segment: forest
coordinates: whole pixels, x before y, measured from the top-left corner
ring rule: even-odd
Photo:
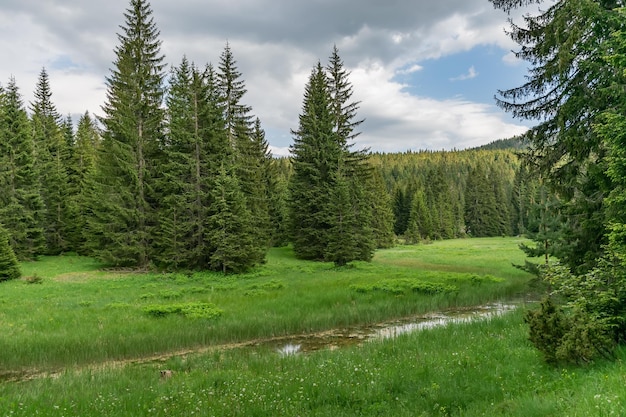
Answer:
[[[389,247],[399,242],[414,243],[469,236],[505,236],[521,234],[526,230],[535,190],[521,190],[519,159],[513,150],[481,150],[426,152],[387,155],[351,150],[352,140],[359,134],[358,103],[351,102],[352,86],[337,49],[333,48],[328,64],[314,66],[306,90],[298,129],[293,130],[292,158],[276,159],[269,152],[262,124],[245,101],[246,85],[230,46],[226,44],[218,64],[200,68],[185,58],[167,74],[150,8],[146,2],[132,2],[111,76],[107,77],[108,97],[102,118],[85,113],[77,123],[58,114],[47,70],[41,69],[33,101],[26,107],[14,78],[0,92],[1,142],[1,220],[9,244],[19,261],[70,252],[94,256],[114,267],[146,269],[244,271],[263,262],[267,248],[291,243],[301,259],[334,260],[339,266],[356,259],[370,259],[375,248]]]
[[[516,56],[533,64],[525,85],[498,93],[498,104],[515,117],[539,121],[526,135],[477,149],[378,154],[352,148],[361,123],[348,72],[336,47],[330,50],[328,62],[312,65],[288,158],[273,158],[261,122],[246,103],[246,84],[230,45],[226,44],[217,65],[200,66],[183,58],[168,71],[150,4],[144,0],[131,0],[122,26],[112,71],[106,78],[107,98],[99,118],[86,112],[76,123],[56,112],[50,78],[42,68],[33,101],[26,105],[13,78],[0,91],[0,281],[20,277],[18,262],[70,252],[94,257],[111,267],[135,270],[245,272],[263,263],[270,247],[290,245],[299,259],[329,261],[340,267],[354,261],[371,261],[375,250],[399,244],[424,244],[441,239],[524,235],[534,242],[521,248],[537,261],[519,267],[537,273],[551,286],[540,310],[527,316],[537,346],[552,360],[588,361],[597,354],[606,355],[626,337],[626,300],[624,260],[626,253],[624,72],[626,41],[621,1],[558,1],[539,16],[525,16],[525,26],[511,25],[510,36],[521,47]],[[492,5],[506,12],[535,1],[491,0]]]

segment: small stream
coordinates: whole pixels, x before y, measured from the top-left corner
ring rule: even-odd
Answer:
[[[324,332],[307,335],[292,336],[270,341],[260,342],[253,346],[267,346],[276,350],[280,355],[285,356],[325,349],[335,350],[342,347],[358,345],[370,341],[394,338],[401,335],[454,323],[464,323],[487,319],[498,316],[517,308],[517,303],[494,303],[477,307],[449,310],[443,312],[433,313],[377,324],[351,328],[331,330]]]

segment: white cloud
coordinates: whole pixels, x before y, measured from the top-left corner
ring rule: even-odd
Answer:
[[[403,68],[396,71],[396,74],[401,75],[409,75],[419,71],[423,70],[423,66],[422,66],[418,64],[415,64],[407,68]]]
[[[304,87],[311,69],[318,60],[325,64],[335,43],[347,67],[351,69],[356,99],[362,101],[359,116],[367,118],[357,144],[371,146],[373,150],[401,151],[406,149],[464,147],[479,141],[485,142],[517,133],[524,128],[504,122],[504,115],[490,104],[453,100],[443,101],[409,95],[393,78],[394,74],[408,76],[422,69],[422,61],[470,50],[477,45],[491,45],[509,50],[514,47],[503,31],[507,15],[493,9],[486,0],[451,0],[444,2],[419,2],[399,0],[391,7],[376,0],[297,2],[290,0],[247,0],[244,4],[222,0],[180,0],[174,3],[152,1],[155,21],[161,32],[162,50],[169,64],[178,65],[184,54],[199,66],[209,62],[217,65],[225,43],[229,42],[249,91],[244,98],[261,120],[273,149],[283,153],[291,140],[290,130],[297,127]],[[0,50],[4,51],[0,65],[0,82],[4,83],[14,74],[27,104],[30,100],[42,66],[48,69],[55,104],[61,114],[81,114],[86,110],[98,114],[105,99],[105,80],[114,59],[114,49],[129,0],[110,0],[105,3],[82,0],[52,0],[42,3],[19,0],[4,0],[0,16]],[[466,79],[479,75],[473,67],[465,75]]]
[[[468,69],[468,73],[462,74],[456,77],[450,78],[450,81],[462,81],[471,79],[475,78],[479,75],[474,66],[472,66]]]
[[[367,67],[354,70],[352,76],[354,86],[361,104],[360,114],[366,118],[362,126],[363,133],[357,139],[357,145],[361,147],[370,147],[374,150],[389,152],[403,150],[467,148],[487,143],[497,139],[510,137],[524,132],[526,127],[513,124],[505,121],[502,115],[495,106],[455,99],[449,100],[436,100],[425,97],[417,97],[406,93],[402,84],[393,81],[393,72],[379,64],[374,63]]]

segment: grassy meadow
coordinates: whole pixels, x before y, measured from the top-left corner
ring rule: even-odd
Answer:
[[[521,310],[487,321],[443,327],[359,346],[283,357],[270,347],[227,349],[239,343],[373,323],[447,308],[481,304],[495,300],[527,297],[529,276],[510,264],[523,262],[523,253],[517,249],[520,238],[491,238],[442,241],[430,245],[402,246],[377,252],[374,261],[337,269],[331,264],[297,261],[288,247],[271,250],[266,264],[243,277],[209,273],[143,274],[105,271],[92,259],[70,255],[46,258],[21,265],[25,279],[0,284],[0,416],[157,415],[274,416],[278,415],[483,416],[553,416],[626,415],[626,376],[623,363],[626,353],[620,350],[617,362],[603,363],[580,369],[557,369],[546,366],[528,341]],[[172,369],[172,378],[160,379],[161,369]]]

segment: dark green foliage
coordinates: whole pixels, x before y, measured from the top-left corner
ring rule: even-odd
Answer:
[[[530,340],[538,350],[542,352],[546,361],[554,364],[557,360],[557,351],[560,345],[564,335],[567,330],[564,315],[560,307],[556,306],[551,298],[547,297],[541,303],[540,309],[535,311],[531,310],[526,313],[525,320],[530,328]]]
[[[36,169],[40,177],[42,198],[45,206],[44,231],[46,242],[46,254],[58,254],[70,248],[67,235],[70,224],[73,220],[70,215],[68,205],[68,177],[67,164],[70,153],[65,135],[61,128],[61,118],[51,100],[52,94],[46,69],[41,70],[35,92],[35,100],[32,104],[32,123]]]
[[[43,222],[44,206],[41,197],[40,183],[34,158],[34,146],[30,128],[30,124],[17,86],[14,79],[11,79],[5,90],[0,92],[0,220],[8,232],[10,244],[18,258],[22,260],[29,260],[44,252],[45,244],[43,233]]]
[[[155,220],[154,178],[159,175],[157,163],[159,147],[163,139],[163,110],[161,106],[163,97],[163,57],[160,53],[159,33],[152,17],[152,11],[146,0],[131,0],[130,6],[125,15],[126,21],[119,36],[120,45],[115,49],[116,57],[112,73],[107,79],[107,102],[103,108],[105,115],[101,120],[104,126],[102,146],[98,155],[97,170],[90,202],[92,214],[89,221],[90,247],[99,258],[112,265],[146,267],[152,262],[151,243]]]
[[[494,173],[486,171],[484,167],[479,164],[469,173],[465,191],[465,222],[468,234],[474,237],[482,237],[510,235],[510,216],[508,210],[508,205],[500,186],[501,182]]]
[[[100,142],[100,134],[97,128],[95,121],[87,111],[79,120],[76,132],[73,138],[71,150],[70,159],[67,164],[68,170],[68,191],[67,202],[68,216],[71,220],[66,226],[66,238],[69,248],[78,253],[88,253],[86,243],[88,239],[87,232],[87,223],[90,213],[88,209],[88,198],[96,166],[96,158]]]
[[[380,166],[389,193],[393,200],[394,222],[394,231],[410,243],[425,239],[443,239],[466,236],[468,223],[477,218],[486,219],[480,212],[481,209],[496,214],[489,221],[490,235],[500,236],[512,234],[512,225],[521,221],[525,222],[527,213],[520,211],[519,205],[514,204],[514,179],[519,167],[519,160],[514,152],[507,150],[468,150],[435,152],[425,151],[414,153],[410,152],[399,154],[372,155],[374,165]],[[484,186],[484,195],[489,197],[483,202],[484,206],[466,203],[466,194],[478,185]],[[485,180],[479,182],[476,176],[472,178],[472,172],[479,167],[485,172]],[[476,209],[478,213],[468,213],[466,209]],[[473,219],[471,214],[478,214]]]
[[[404,279],[389,279],[385,280],[382,280],[374,284],[368,285],[352,285],[351,288],[357,292],[362,293],[377,291],[388,293],[395,295],[402,295],[409,292],[418,293],[426,295],[432,295],[457,292],[458,288],[452,285],[431,282],[418,280]]]
[[[173,69],[167,101],[167,115],[168,129],[167,146],[163,148],[161,168],[162,172],[156,182],[156,188],[159,199],[159,216],[154,245],[157,249],[155,258],[159,266],[169,269],[185,268],[192,269],[208,269],[213,244],[210,239],[209,212],[212,202],[211,190],[215,183],[221,164],[232,164],[232,149],[228,141],[213,69],[210,65],[203,73],[184,58],[179,67]]]
[[[333,262],[337,266],[344,266],[349,262],[353,260],[359,249],[359,240],[357,235],[358,227],[356,211],[353,206],[355,202],[354,194],[350,192],[350,185],[344,175],[339,171],[334,180],[334,187],[331,194],[330,205],[331,210],[329,222],[330,226],[324,259]]]
[[[366,163],[367,154],[363,151],[351,152],[349,140],[357,135],[352,129],[360,123],[353,120],[357,105],[350,103],[351,87],[335,50],[327,73],[319,63],[312,71],[305,92],[298,130],[293,131],[294,141],[291,147],[293,170],[289,185],[290,197],[290,215],[291,237],[297,256],[303,259],[322,260],[332,260],[338,265],[343,265],[353,260],[370,260],[375,246],[371,214],[372,207],[365,188],[371,172]]]
[[[562,230],[565,226],[559,212],[559,203],[555,196],[549,194],[547,188],[543,185],[539,185],[534,196],[534,201],[530,206],[525,236],[531,239],[535,242],[534,246],[523,244],[519,247],[530,257],[542,257],[545,264],[548,264],[550,257],[559,255],[559,244],[562,238]]]
[[[21,274],[17,258],[10,245],[7,231],[0,225],[0,281],[15,279],[19,278]]]
[[[367,184],[368,198],[371,204],[371,216],[372,226],[375,243],[376,248],[389,248],[394,245],[396,239],[393,228],[394,224],[394,217],[391,197],[387,191],[381,169],[378,168],[373,171],[371,178]]]
[[[625,288],[626,276],[622,262],[615,260],[601,259],[598,267],[582,275],[575,275],[566,267],[557,264],[542,269],[542,278],[551,285],[553,295],[559,303],[554,303],[555,299],[545,299],[539,310],[527,314],[526,320],[530,327],[530,338],[537,348],[542,351],[548,361],[558,361],[584,363],[592,361],[598,357],[607,357],[611,355],[617,342],[622,342],[626,333],[626,292]]]
[[[408,225],[405,234],[407,243],[411,244],[418,243],[424,240],[428,240],[434,236],[431,215],[431,211],[427,205],[425,194],[422,188],[418,188],[413,195],[411,208],[409,216]]]
[[[606,93],[616,73],[608,69],[605,57],[606,45],[612,33],[624,26],[624,20],[617,16],[616,9],[622,2],[611,0],[569,0],[551,3],[536,16],[525,16],[523,25],[512,27],[510,35],[520,46],[517,56],[528,61],[531,66],[527,82],[516,88],[500,92],[498,104],[515,117],[539,122],[525,137],[530,146],[524,158],[538,168],[552,191],[557,191],[566,208],[561,214],[567,219],[567,233],[563,238],[570,243],[560,254],[569,266],[583,272],[592,268],[602,252],[606,233],[604,198],[611,188],[606,175],[606,148],[594,130],[595,118],[617,99]],[[540,1],[492,0],[495,7],[508,11],[529,3],[544,3]]]
[[[241,190],[244,194],[247,207],[252,217],[255,243],[264,252],[270,246],[271,240],[269,190],[271,179],[271,155],[260,120],[251,115],[251,107],[243,103],[243,99],[247,91],[230,47],[227,43],[221,55],[217,75],[217,84],[224,116],[227,136],[234,152],[237,176]]]
[[[151,316],[159,318],[174,314],[181,315],[187,318],[194,319],[213,319],[222,315],[223,311],[212,304],[209,303],[193,302],[188,303],[156,305],[150,305],[144,308],[144,311]]]
[[[393,194],[394,229],[395,234],[399,236],[404,235],[408,228],[410,215],[412,204],[412,195],[410,195],[410,190],[406,190],[399,186],[397,186]]]
[[[246,205],[245,197],[241,191],[236,177],[232,169],[230,171],[223,165],[211,191],[212,203],[208,215],[209,237],[212,247],[209,263],[210,268],[225,273],[232,272],[237,273],[246,271],[259,263],[263,259],[265,252],[264,248],[260,248],[256,243],[256,235],[252,226],[253,221]]]

